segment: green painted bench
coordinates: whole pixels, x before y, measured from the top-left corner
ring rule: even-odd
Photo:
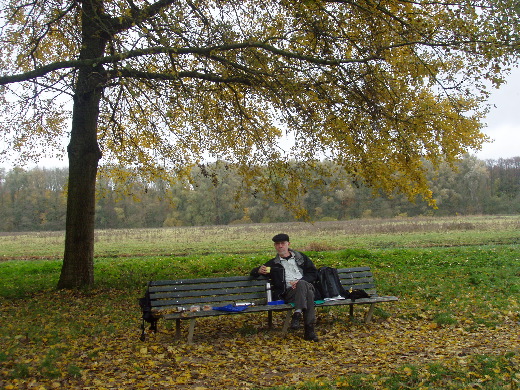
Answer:
[[[181,322],[189,319],[188,343],[192,343],[197,319],[205,317],[266,312],[269,329],[273,326],[273,312],[286,312],[282,330],[283,335],[287,332],[289,327],[293,308],[291,304],[268,305],[266,297],[266,285],[267,279],[255,279],[249,276],[231,276],[223,277],[152,281],[148,283],[147,290],[150,295],[153,318],[176,321],[176,337],[181,338]],[[369,294],[370,298],[361,298],[354,301],[349,299],[325,301],[316,307],[324,307],[346,305],[350,306],[350,317],[354,315],[354,305],[370,305],[364,317],[366,323],[370,323],[376,303],[398,301],[398,297],[390,296],[378,296],[373,276],[369,267],[339,268],[338,271],[341,282],[345,289],[363,289]],[[254,303],[244,311],[234,312],[221,311],[212,309],[230,304],[239,305],[247,303]]]

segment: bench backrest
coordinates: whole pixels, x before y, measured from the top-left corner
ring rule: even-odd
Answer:
[[[337,269],[340,280],[345,289],[345,290],[349,291],[350,288],[355,289],[360,289],[364,290],[372,297],[377,296],[376,286],[370,267],[367,266],[365,267],[341,268]]]
[[[191,305],[202,305],[221,306],[232,303],[244,302],[265,303],[266,298],[265,285],[267,280],[253,279],[248,276],[235,276],[231,277],[224,277],[189,279],[155,281],[149,283],[149,289],[152,306],[155,310],[162,310],[182,306],[188,311]]]
[[[247,302],[253,302],[257,304],[266,304],[266,290],[265,285],[268,279],[254,279],[249,276],[231,276],[225,277],[187,279],[154,281],[149,283],[148,288],[153,310],[158,311],[174,309],[178,307],[183,307],[187,310],[193,305],[204,306],[202,305],[221,306],[232,303]],[[351,288],[365,290],[370,296],[377,296],[373,277],[370,267],[355,267],[351,268],[341,268],[337,270],[342,284],[347,291]]]

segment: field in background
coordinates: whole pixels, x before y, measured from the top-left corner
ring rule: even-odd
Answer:
[[[373,248],[424,247],[499,244],[520,244],[520,216],[471,216],[465,217],[372,219],[308,223],[301,222],[268,224],[256,224],[148,229],[96,230],[95,257],[160,256],[180,256],[210,254],[243,254],[272,252],[271,237],[281,231],[289,233],[294,248],[310,250],[335,250],[349,248]],[[0,233],[0,260],[23,259],[61,259],[63,252],[64,232],[35,232],[33,233]]]

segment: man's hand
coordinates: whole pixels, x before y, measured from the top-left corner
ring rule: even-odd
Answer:
[[[268,274],[267,266],[263,265],[261,266],[260,267],[258,271],[260,274],[264,275]]]
[[[294,289],[295,289],[298,282],[298,280],[294,280],[296,281],[291,281],[289,282],[293,290]]]

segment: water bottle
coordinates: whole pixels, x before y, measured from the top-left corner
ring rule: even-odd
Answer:
[[[271,302],[272,300],[272,296],[271,285],[268,281],[266,284],[266,288],[267,302]]]

